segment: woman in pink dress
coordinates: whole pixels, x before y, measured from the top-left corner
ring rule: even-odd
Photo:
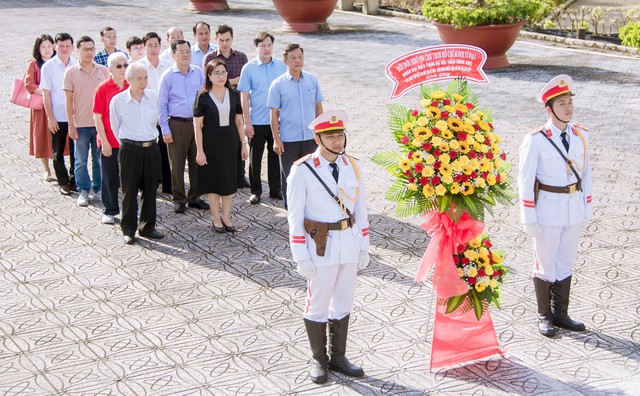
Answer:
[[[30,122],[29,154],[37,158],[41,159],[44,169],[43,177],[47,181],[51,181],[56,180],[52,177],[49,164],[52,154],[51,140],[50,133],[47,126],[47,118],[44,109],[37,110],[31,109]],[[42,95],[43,93],[39,87],[41,74],[41,66],[55,54],[53,38],[49,35],[43,34],[36,39],[33,50],[33,59],[28,64],[24,79],[24,83],[28,92],[33,95]]]

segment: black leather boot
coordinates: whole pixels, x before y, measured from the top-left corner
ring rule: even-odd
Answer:
[[[330,361],[328,366],[330,370],[336,371],[351,377],[361,377],[365,375],[363,369],[355,365],[351,364],[345,355],[349,320],[349,314],[340,320],[329,319],[330,345]]]
[[[327,349],[326,322],[320,323],[304,319],[306,329],[312,352],[313,358],[312,364],[309,370],[311,380],[315,383],[320,384],[327,382],[327,366],[328,362]]]
[[[550,290],[552,283],[535,277],[533,279],[537,303],[538,313],[538,327],[540,334],[541,334],[547,337],[553,337],[556,333],[554,326],[552,313],[550,307]]]
[[[571,283],[571,275],[569,277],[561,281],[557,281],[552,285],[553,308],[553,321],[554,325],[571,331],[585,331],[585,327],[584,323],[578,322],[571,319],[568,314],[569,299]]]

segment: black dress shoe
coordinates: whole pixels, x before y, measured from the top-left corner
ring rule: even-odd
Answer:
[[[270,193],[269,196],[270,198],[278,200],[282,200],[283,198],[282,193],[280,192],[276,192],[274,193]]]
[[[242,179],[238,184],[238,188],[250,188],[250,184],[246,177],[242,177]]]
[[[235,233],[237,231],[236,227],[232,226],[227,226],[229,225],[224,224],[224,222],[222,222],[224,227],[227,232],[231,233]]]
[[[172,194],[172,187],[170,186],[164,186],[163,184],[162,188],[162,192],[168,194]]]
[[[125,235],[123,238],[125,243],[128,245],[132,245],[135,241],[135,237],[127,236]]]
[[[252,194],[250,197],[249,202],[252,204],[258,204],[260,201],[260,195],[256,194]]]
[[[206,202],[202,200],[196,200],[198,201],[188,203],[188,206],[193,208],[197,208],[203,210],[208,210],[210,209],[210,205]]]
[[[140,232],[139,235],[142,237],[150,239],[161,239],[165,236],[156,230],[152,230],[152,231],[145,233]]]
[[[183,203],[175,203],[174,206],[174,212],[177,213],[184,213],[186,210],[186,205]]]
[[[217,227],[214,223],[212,227],[215,232],[220,233],[226,233],[227,231],[225,226],[224,225],[221,227]]]

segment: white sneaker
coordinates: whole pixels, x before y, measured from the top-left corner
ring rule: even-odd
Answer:
[[[102,217],[101,222],[103,224],[109,224],[111,225],[115,223],[115,220],[113,215],[104,214]]]
[[[88,191],[80,191],[77,200],[77,206],[81,206],[84,207],[88,206],[89,196]]]

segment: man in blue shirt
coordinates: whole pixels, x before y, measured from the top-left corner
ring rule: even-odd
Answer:
[[[262,191],[261,176],[261,166],[264,149],[266,142],[268,153],[268,173],[269,197],[276,199],[282,199],[279,159],[273,148],[274,141],[269,118],[269,110],[267,106],[267,99],[270,85],[275,79],[286,72],[287,68],[283,62],[272,57],[274,37],[266,32],[261,32],[253,39],[258,53],[256,58],[249,62],[242,68],[238,89],[241,93],[241,98],[245,123],[245,134],[248,138],[250,143],[250,157],[249,176],[251,191],[250,204],[259,204]]]
[[[115,29],[111,27],[104,27],[100,32],[100,40],[103,44],[104,48],[97,53],[94,58],[95,62],[104,66],[107,67],[107,60],[109,55],[115,52],[125,52],[116,48],[117,40],[117,35]]]
[[[270,87],[267,104],[270,109],[270,123],[274,140],[273,148],[276,154],[280,156],[280,166],[283,190],[287,191],[286,181],[293,163],[300,158],[315,151],[317,146],[314,140],[314,131],[307,126],[317,117],[323,113],[323,96],[316,77],[308,72],[303,72],[304,60],[303,49],[297,44],[289,44],[285,49],[284,62],[288,69],[284,74],[274,80]],[[287,198],[285,193],[285,207],[287,209]]]
[[[171,166],[172,192],[175,213],[185,213],[186,205],[205,210],[209,210],[209,204],[197,197],[197,179],[196,146],[195,142],[193,118],[193,106],[196,94],[204,85],[204,73],[199,67],[190,64],[191,55],[190,44],[184,40],[178,40],[171,45],[175,64],[164,72],[160,80],[158,91],[158,102],[159,112],[158,122],[161,128],[163,136],[163,141],[167,144],[168,154]],[[188,160],[190,186],[188,196],[185,192],[184,175],[185,163]]]
[[[205,22],[199,21],[193,27],[193,33],[196,43],[191,49],[191,55],[190,64],[202,68],[204,57],[209,53],[217,49],[217,46],[210,44],[210,25]]]

